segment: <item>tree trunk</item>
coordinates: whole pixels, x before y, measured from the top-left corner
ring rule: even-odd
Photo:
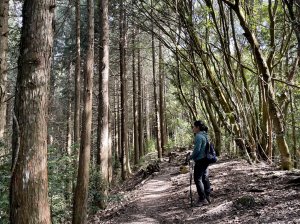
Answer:
[[[7,58],[8,36],[8,18],[9,0],[1,0],[0,5],[0,141],[2,141],[4,137],[5,128],[6,122],[6,110],[7,104],[6,100],[7,82]]]
[[[67,90],[67,115],[66,120],[67,124],[66,131],[65,150],[65,151],[64,155],[68,157],[69,158],[71,158],[72,150],[72,103],[71,101],[72,97],[71,88],[70,86],[66,86]],[[73,176],[66,176],[65,179],[65,187],[64,194],[66,202],[67,203],[69,203],[69,200],[72,193],[72,180]],[[72,64],[71,64],[68,72],[68,83],[72,83],[72,79],[71,75],[74,70],[72,68]],[[64,169],[71,169],[72,163],[67,160],[66,163],[66,168]]]
[[[98,135],[97,146],[98,150],[97,155],[97,165],[99,169],[100,178],[99,188],[101,197],[99,203],[100,208],[104,209],[107,205],[107,200],[109,176],[109,163],[108,165],[109,158],[110,146],[109,139],[110,141],[109,132],[109,35],[108,12],[108,0],[100,0],[99,3],[100,20],[100,24],[101,30],[100,29],[99,58],[99,93],[98,116]]]
[[[16,84],[13,132],[12,147],[13,152],[12,159],[12,172],[10,194],[10,223],[50,223],[50,211],[48,201],[48,185],[47,162],[47,123],[48,89],[51,61],[51,56],[53,44],[53,31],[52,24],[54,13],[54,0],[25,0],[23,8],[23,25],[21,33],[20,55],[18,62],[18,75]]]
[[[81,139],[78,171],[77,182],[74,198],[73,219],[73,224],[81,224],[86,223],[87,214],[87,210],[89,177],[90,153],[91,149],[91,138],[92,116],[92,101],[93,79],[94,55],[94,0],[87,0],[88,12],[88,46],[86,58],[86,62],[84,82],[84,105],[82,123]]]
[[[120,159],[120,155],[119,150],[120,152],[119,141],[119,120],[119,101],[118,90],[118,86],[115,77],[114,82],[114,93],[113,97],[114,103],[113,101],[114,109],[114,136],[114,142],[113,140],[114,145],[113,150],[114,148],[114,155],[115,161],[119,161]],[[117,164],[116,162],[115,164]]]
[[[163,65],[162,49],[162,45],[160,41],[159,43],[159,109],[161,121],[160,123],[161,137],[161,144],[162,154],[166,153],[165,152],[166,141],[165,122],[165,107],[164,85],[165,79]]]
[[[126,41],[127,36],[126,32],[126,23],[124,3],[123,0],[120,0],[120,56],[120,69],[121,91],[121,159],[122,179],[124,180],[129,176],[130,172],[129,159],[128,136],[128,103],[127,82],[126,59],[126,47],[127,39]]]
[[[135,60],[136,62],[135,51],[136,53],[135,46],[135,30],[133,27],[132,44],[132,70],[133,88],[133,110],[134,128],[133,126],[134,132],[134,163],[137,164],[138,164],[139,160],[139,145],[138,138],[139,140],[138,123],[138,113],[137,100],[136,80],[136,65]]]
[[[291,114],[292,129],[292,133],[293,153],[293,157],[294,163],[293,165],[296,170],[297,168],[297,142],[296,127],[295,116],[294,103],[294,99],[292,91],[290,90],[289,92],[291,104],[290,106]]]
[[[149,91],[148,80],[147,76],[145,76],[144,81],[142,83],[142,87],[141,96],[139,97],[144,98],[145,98],[145,103],[142,104],[146,104],[145,105],[141,107],[143,107],[145,106],[145,120],[146,138],[146,142],[150,140],[152,138],[152,134],[150,126],[150,95]],[[142,66],[141,63],[140,66]],[[142,67],[139,68],[142,69]],[[146,97],[143,97],[144,96]]]
[[[118,138],[117,136],[118,144],[118,158],[121,164],[122,157],[121,159],[122,154],[121,156],[122,152],[121,154],[122,149],[120,148],[122,148],[121,135],[121,102],[120,102],[121,100],[120,89],[118,89],[117,94],[117,125],[116,123],[117,129],[117,134]]]
[[[72,107],[71,100],[72,96],[71,94],[71,90],[69,86],[65,87],[67,88],[67,115],[66,122],[67,120],[66,135],[66,140],[65,145],[66,155],[71,156],[72,138],[72,126],[71,128],[72,122]],[[72,67],[72,63],[69,68],[68,75],[68,82],[71,83],[71,75],[73,70]]]
[[[76,14],[76,55],[75,76],[75,96],[74,117],[74,143],[78,145],[79,144],[80,130],[80,102],[81,85],[81,81],[80,83],[81,77],[81,59],[80,38],[80,0],[76,0],[76,4],[75,8]]]
[[[143,110],[143,98],[142,94],[143,90],[142,79],[141,60],[140,43],[140,38],[138,38],[138,81],[138,130],[139,154],[139,159],[144,156],[144,129]],[[140,35],[140,30],[137,31],[138,35]],[[148,117],[145,118],[148,119]]]
[[[159,104],[157,94],[156,74],[156,70],[155,63],[156,63],[155,58],[155,49],[154,30],[154,25],[152,21],[152,60],[153,78],[154,97],[155,109],[155,121],[156,139],[156,144],[158,155],[158,159],[160,159],[162,158],[161,135],[161,128],[160,124],[161,122],[160,117]],[[151,1],[151,7],[152,5],[152,0]],[[151,13],[152,15],[152,11],[151,9]]]

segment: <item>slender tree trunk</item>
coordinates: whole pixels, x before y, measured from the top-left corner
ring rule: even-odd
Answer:
[[[293,167],[297,169],[297,142],[296,127],[295,116],[294,103],[294,99],[292,91],[291,90],[289,91],[290,99],[291,103],[290,104],[291,117],[292,127],[292,138],[293,158],[294,162]]]
[[[8,147],[6,147],[6,155],[11,149],[11,143],[12,143],[9,137],[10,133],[12,133],[12,121],[13,107],[14,103],[13,99],[11,99],[7,101],[6,112],[6,122],[5,135],[7,138],[5,137],[6,141],[6,145],[8,145]],[[12,88],[10,83],[8,83],[7,88],[7,92],[9,93],[13,92]]]
[[[108,12],[108,0],[99,0],[100,23],[101,31],[100,29],[99,58],[99,93],[98,116],[98,135],[97,146],[98,150],[97,155],[97,164],[99,169],[99,173],[101,177],[99,185],[100,195],[101,195],[99,203],[100,208],[104,209],[107,205],[107,200],[109,176],[109,158],[110,146],[109,139],[110,141],[109,130],[109,35]]]
[[[217,121],[216,116],[214,116],[211,106],[209,103],[208,99],[202,94],[201,93],[201,91],[199,91],[200,94],[199,98],[201,97],[203,100],[205,105],[206,111],[209,116],[209,118],[213,127],[214,132],[215,136],[215,148],[217,156],[220,156],[221,152],[221,147],[222,143],[221,138],[221,131],[219,125]],[[202,95],[204,97],[202,97],[200,96]]]
[[[160,123],[161,137],[161,141],[162,155],[165,151],[166,141],[165,122],[165,109],[164,104],[165,100],[164,93],[164,85],[165,79],[163,65],[162,49],[162,45],[160,41],[159,43],[159,109],[161,121]]]
[[[112,124],[111,119],[112,121],[111,115],[111,111],[109,108],[109,118],[108,116],[109,124],[108,130],[109,132],[109,143],[108,150],[109,148],[108,155],[108,183],[110,184],[112,182],[113,176],[113,161],[112,144]]]
[[[118,90],[118,86],[115,77],[114,82],[114,105],[114,121],[115,119],[114,126],[114,149],[115,161],[119,161],[120,159],[120,138],[119,131],[120,127],[119,114],[119,101]]]
[[[76,52],[75,73],[75,79],[74,102],[74,134],[74,155],[76,156],[73,162],[75,170],[77,170],[78,166],[78,162],[80,145],[80,115],[81,109],[80,107],[81,101],[81,50],[80,42],[81,42],[80,30],[80,26],[81,22],[80,19],[81,13],[80,6],[81,0],[77,0],[75,1],[75,5],[76,35]],[[75,181],[76,177],[76,173],[74,170],[73,174],[73,178]],[[75,185],[73,181],[73,192],[75,189]]]
[[[48,185],[47,162],[47,115],[49,80],[53,42],[53,31],[52,24],[54,13],[54,0],[25,0],[23,8],[23,25],[21,33],[20,55],[18,62],[18,75],[16,84],[13,132],[12,147],[13,152],[12,159],[12,173],[10,191],[10,223],[38,223],[47,224],[51,222],[50,217],[50,211],[48,201]]]
[[[67,123],[66,132],[66,139],[65,146],[66,154],[69,156],[71,156],[72,138],[72,126],[71,128],[72,122],[72,104],[71,100],[72,96],[71,95],[71,91],[70,87],[67,86],[67,120],[66,118]],[[68,73],[68,80],[69,84],[72,80],[71,81],[71,76],[73,69],[72,70],[72,65],[71,63]]]
[[[6,124],[6,110],[7,104],[6,100],[7,82],[7,58],[8,36],[8,18],[9,0],[1,0],[0,5],[0,141],[2,141],[4,137],[5,128]]]
[[[75,76],[75,96],[74,117],[74,143],[78,145],[79,144],[80,130],[80,103],[81,99],[80,95],[81,91],[81,81],[80,83],[81,77],[81,59],[80,38],[80,0],[76,0],[76,4],[75,8],[76,14],[76,55]]]
[[[145,122],[146,136],[146,141],[148,141],[152,138],[152,134],[150,124],[150,96],[148,82],[148,77],[146,76],[145,75],[144,80],[142,83],[142,89],[143,89],[141,93],[141,97],[145,96],[144,101],[145,99],[145,103],[142,104],[145,104]],[[140,67],[141,69],[143,68],[141,67]],[[141,64],[140,66],[142,66]]]
[[[124,4],[123,0],[120,0],[120,56],[120,68],[121,90],[121,161],[122,175],[122,179],[125,180],[129,176],[130,172],[129,159],[128,136],[128,104],[127,81],[126,58],[126,50],[127,37],[125,11]]]
[[[138,164],[139,160],[139,145],[138,138],[139,140],[138,125],[138,113],[137,100],[136,79],[136,65],[135,60],[136,62],[135,51],[136,53],[135,46],[135,30],[133,27],[132,44],[132,70],[133,88],[133,110],[134,128],[133,126],[134,132],[134,163],[137,164]]]
[[[152,21],[152,60],[153,78],[154,97],[155,111],[155,121],[156,139],[156,145],[158,154],[158,158],[161,159],[162,157],[161,131],[161,127],[160,125],[161,121],[160,116],[159,105],[157,93],[156,74],[156,69],[155,64],[156,66],[155,53],[155,49],[154,30],[154,25]],[[152,0],[151,1],[151,7],[152,5]],[[152,15],[152,11],[151,9],[151,13]]]
[[[121,99],[120,90],[118,90],[117,93],[117,125],[116,123],[117,127],[117,131],[118,139],[117,137],[118,143],[118,158],[121,164],[122,157],[121,159],[122,150],[121,147],[122,149],[121,134],[121,101],[120,103]]]
[[[72,95],[70,86],[67,86],[67,112],[66,123],[67,121],[66,133],[65,150],[65,154],[67,157],[71,158],[72,150],[72,99]],[[65,176],[65,189],[64,194],[66,202],[68,204],[71,197],[70,197],[72,193],[72,176]],[[72,72],[74,71],[71,63],[68,73],[68,82],[71,83],[72,81]],[[66,168],[64,169],[71,169],[72,163],[67,160],[66,163]]]
[[[87,213],[89,174],[91,143],[92,114],[92,101],[93,79],[94,55],[94,0],[87,0],[88,12],[88,48],[86,58],[86,62],[84,82],[84,105],[82,123],[81,139],[78,171],[77,182],[74,198],[73,219],[73,224],[81,224],[86,223]]]
[[[138,129],[139,135],[138,133],[139,139],[139,158],[143,157],[144,155],[144,128],[143,109],[143,93],[142,95],[143,89],[142,74],[141,55],[141,48],[140,50],[141,44],[140,39],[139,34],[140,36],[140,31],[139,28],[137,32],[138,34],[138,75],[137,73],[138,77]]]

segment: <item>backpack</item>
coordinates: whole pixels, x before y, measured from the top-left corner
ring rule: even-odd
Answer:
[[[215,150],[214,145],[212,142],[208,141],[207,140],[206,149],[205,147],[206,158],[209,164],[211,164],[217,162],[217,158]]]

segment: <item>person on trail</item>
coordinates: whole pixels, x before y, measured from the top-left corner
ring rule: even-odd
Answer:
[[[195,121],[194,124],[193,131],[195,135],[194,149],[190,158],[190,159],[195,161],[194,174],[194,180],[199,198],[195,205],[195,206],[199,206],[206,205],[211,202],[209,197],[210,193],[210,184],[208,176],[208,165],[209,165],[206,159],[206,155],[205,151],[206,145],[208,142],[208,127],[201,121]]]

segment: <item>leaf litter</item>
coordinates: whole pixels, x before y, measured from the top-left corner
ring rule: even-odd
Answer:
[[[209,167],[211,186],[213,190],[211,194],[212,203],[206,206],[200,207],[191,207],[190,198],[190,178],[189,167],[185,163],[185,152],[178,151],[173,159],[165,158],[158,165],[154,162],[156,168],[154,172],[150,172],[146,169],[138,172],[129,179],[123,183],[121,187],[114,189],[111,193],[121,195],[118,200],[112,200],[108,205],[107,209],[98,212],[89,219],[89,223],[149,223],[153,224],[158,223],[300,223],[300,171],[295,169],[291,171],[282,171],[278,167],[264,163],[260,163],[253,165],[248,164],[245,160],[239,159],[222,158],[215,164]],[[193,197],[194,202],[197,198],[196,188],[193,182],[192,187]]]

